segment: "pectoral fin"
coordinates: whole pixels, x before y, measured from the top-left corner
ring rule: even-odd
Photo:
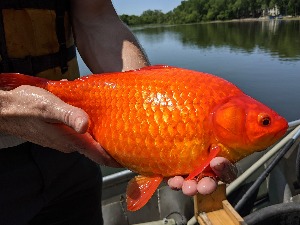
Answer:
[[[127,209],[130,211],[135,211],[143,207],[150,199],[160,184],[163,179],[163,177],[159,175],[150,177],[142,176],[137,176],[131,179],[127,187],[126,195],[127,199]]]
[[[210,148],[210,152],[207,159],[198,167],[193,171],[189,174],[189,176],[184,180],[190,180],[194,178],[204,171],[206,167],[210,165],[211,160],[217,156],[221,149],[220,146],[216,145],[215,145]]]

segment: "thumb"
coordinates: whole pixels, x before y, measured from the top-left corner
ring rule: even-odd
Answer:
[[[79,112],[73,113],[76,115],[71,115],[68,122],[70,127],[74,129],[77,133],[81,133],[82,134],[87,132],[89,125],[89,118],[87,114],[82,110],[77,108],[77,109],[75,110]]]
[[[87,113],[83,110],[77,107],[75,107],[64,102],[61,99],[57,98],[55,102],[54,107],[52,107],[52,119],[55,121],[48,121],[51,122],[60,122],[68,126],[77,132],[82,134],[86,132],[87,132],[89,125],[89,117]]]
[[[81,148],[76,150],[100,165],[102,165],[119,168],[122,167],[117,161],[110,156],[108,152],[105,151],[98,142],[95,141],[92,136],[88,133],[84,134],[79,134],[81,138],[76,138],[75,142],[77,146]]]
[[[210,162],[210,166],[211,168],[214,172],[220,179],[222,181],[226,183],[231,183],[237,176],[237,168],[228,160],[222,157],[216,157]]]

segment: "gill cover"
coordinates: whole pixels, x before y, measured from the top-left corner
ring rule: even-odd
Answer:
[[[271,109],[247,95],[241,95],[243,96],[232,97],[215,107],[212,114],[212,122],[215,136],[218,142],[225,146],[225,148],[230,149],[230,151],[235,151],[236,157],[244,157],[255,151],[263,150],[276,142],[286,131],[288,126],[286,120]],[[228,158],[232,158],[229,155]],[[236,159],[235,161],[240,159]]]

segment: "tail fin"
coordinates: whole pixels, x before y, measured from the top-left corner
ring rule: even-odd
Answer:
[[[45,88],[47,84],[48,80],[47,79],[30,76],[17,73],[1,73],[0,76],[0,90],[11,90],[18,87],[22,85],[27,85],[36,86],[38,87]]]

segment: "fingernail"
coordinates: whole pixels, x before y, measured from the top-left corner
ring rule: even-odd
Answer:
[[[77,117],[75,120],[75,128],[78,133],[81,129],[81,126],[83,122],[83,121],[82,117]]]
[[[197,185],[197,191],[201,194],[205,195],[210,194],[214,191],[216,190],[217,186],[217,182],[215,180],[208,177],[204,177]]]
[[[197,182],[194,180],[190,180],[186,181],[183,183],[182,190],[185,195],[192,196],[196,194],[197,192]]]
[[[168,181],[168,185],[172,188],[170,189],[177,190],[181,190],[182,184],[183,186],[184,178],[180,176],[176,176],[172,178],[171,177]]]

